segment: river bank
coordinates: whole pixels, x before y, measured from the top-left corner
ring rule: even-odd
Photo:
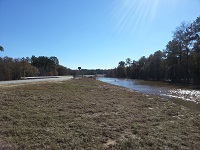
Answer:
[[[163,98],[134,91],[87,78],[80,78],[54,83],[30,83],[25,85],[0,87],[0,149],[110,149],[178,149],[199,149],[200,133],[200,112],[189,109],[171,102]]]
[[[192,87],[179,86],[157,81],[152,81],[136,80],[130,79],[110,78],[105,78],[99,77],[101,78],[97,78],[97,80],[105,82],[111,84],[124,87],[130,89],[147,94],[151,94],[166,98],[168,98],[168,100],[172,101],[177,104],[182,105],[191,109],[200,111],[200,90],[194,89],[190,88]]]

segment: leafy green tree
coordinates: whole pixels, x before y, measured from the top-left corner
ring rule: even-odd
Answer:
[[[126,65],[125,63],[126,67],[126,76],[129,78],[131,78],[132,74],[131,76],[132,72],[132,67],[131,69],[132,62],[130,58],[127,58],[126,61]]]
[[[145,56],[142,56],[138,61],[138,66],[137,67],[139,74],[138,78],[141,79],[146,79],[147,78],[146,69],[146,62],[147,60]]]
[[[4,69],[3,73],[4,71],[3,75],[4,73],[4,80],[12,80],[13,79],[12,76],[13,78],[12,71],[14,67],[13,59],[8,57],[4,57],[4,66],[3,71]]]
[[[193,80],[193,84],[200,85],[200,15],[191,25],[190,27],[193,34],[192,43],[192,50],[190,55],[191,57],[191,71]]]
[[[154,79],[155,80],[159,81],[164,78],[163,72],[164,68],[163,67],[165,66],[161,65],[164,63],[162,63],[163,61],[164,55],[162,51],[159,50],[155,52],[153,56],[154,71],[155,74]]]
[[[132,62],[130,58],[127,58],[126,61],[126,66],[131,66]]]
[[[124,67],[125,67],[125,62],[124,61],[120,61],[118,64],[119,66]]]
[[[165,52],[167,57],[166,62],[167,60],[167,72],[166,76],[168,80],[169,79],[173,81],[171,82],[178,82],[178,79],[182,78],[181,77],[179,73],[180,73],[181,69],[180,70],[181,61],[179,61],[181,56],[179,55],[181,55],[179,50],[180,46],[179,42],[175,40],[172,40],[171,42],[170,40],[166,46]]]
[[[111,77],[116,78],[117,77],[116,72],[116,68],[112,69],[111,69],[106,72],[106,77]]]
[[[60,76],[69,75],[73,74],[71,70],[71,69],[68,68],[61,65],[59,65],[57,69],[59,77]]]
[[[191,24],[183,22],[180,26],[177,27],[173,34],[173,39],[167,43],[166,48],[163,52],[159,50],[152,54],[147,58],[143,56],[137,61],[131,61],[130,57],[126,59],[126,64],[124,61],[120,61],[117,68],[110,70],[108,74],[113,77],[126,77],[136,79],[159,80],[167,80],[176,83],[193,84],[200,85],[200,16],[195,20]]]
[[[49,59],[54,62],[54,65],[59,66],[59,61],[57,57],[53,56],[52,55]]]
[[[184,68],[183,70],[182,67],[180,72],[184,71],[183,75],[185,76],[183,78],[188,85],[190,81],[190,68],[189,64],[190,60],[190,54],[192,47],[193,40],[195,37],[193,35],[192,29],[190,25],[183,22],[177,29],[174,33],[174,40],[178,41],[180,45],[181,57],[180,58],[180,66],[183,66]]]
[[[38,68],[40,74],[38,75],[58,75],[57,69],[59,65],[59,61],[58,61],[57,57],[53,56],[49,58],[50,57],[40,56],[38,57],[32,56],[30,61],[32,65],[36,67],[37,68]]]
[[[125,78],[126,76],[126,71],[124,66],[118,66],[116,70],[117,73],[116,74],[118,78]]]
[[[134,79],[138,79],[139,74],[138,67],[138,61],[133,60],[132,62],[131,71],[131,78]]]
[[[4,51],[4,49],[1,45],[0,47],[0,51]]]
[[[126,69],[126,76],[129,78],[131,78],[132,74],[132,70],[131,66],[127,66]]]

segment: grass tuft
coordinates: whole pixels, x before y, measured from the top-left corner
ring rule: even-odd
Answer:
[[[8,149],[12,150],[19,149],[125,149],[199,149],[200,133],[200,113],[175,104],[171,102],[155,96],[149,96],[120,87],[108,84],[92,79],[83,78],[81,79],[75,79],[64,82],[56,83],[40,83],[14,86],[0,87],[0,149]]]

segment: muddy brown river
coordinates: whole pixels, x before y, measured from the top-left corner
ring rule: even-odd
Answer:
[[[178,104],[182,105],[191,109],[198,110],[200,111],[200,90],[195,90],[187,88],[188,87],[175,86],[163,83],[151,81],[143,81],[128,79],[108,78],[101,77],[96,79],[107,83],[112,84],[119,86],[120,86],[133,90],[147,94],[152,94],[167,98],[177,104]]]

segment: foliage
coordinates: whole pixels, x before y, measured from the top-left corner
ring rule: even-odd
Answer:
[[[5,58],[0,58],[0,80],[14,80],[19,79],[23,76],[36,76],[38,73],[38,69],[33,66],[26,61],[21,59],[15,59],[8,57],[3,57]]]
[[[65,67],[61,65],[59,65],[57,69],[58,75],[61,76],[72,74],[72,73],[71,69]]]
[[[119,64],[120,67],[124,67],[125,66],[125,62],[124,61],[120,61]]]
[[[1,45],[0,47],[0,51],[4,51],[4,49]]]
[[[14,58],[7,57],[1,58],[0,56],[0,81],[3,80],[17,80],[21,78],[22,77],[29,77],[41,75],[44,76],[48,75],[52,76],[59,75],[59,76],[66,75],[70,75],[74,73],[70,70],[70,69],[63,66],[59,65],[59,61],[56,56],[49,57],[41,56],[37,57],[33,56],[30,58],[28,57],[24,58],[12,59]]]
[[[42,76],[53,75],[58,75],[57,70],[56,71],[58,64],[59,66],[59,62],[57,58],[55,57],[50,57],[50,58],[45,56],[41,56],[37,57],[33,56],[31,58],[31,64],[36,67],[38,68],[40,74],[38,74]]]
[[[162,51],[158,50],[153,54],[146,58],[145,56],[141,57],[138,61],[133,60],[132,62],[130,58],[126,58],[126,64],[124,61],[120,61],[117,68],[110,70],[106,75],[110,77],[129,78],[137,79],[154,80],[160,81],[161,80],[170,81],[174,83],[189,84],[200,85],[200,15],[197,19],[190,24],[184,22],[178,27],[176,29],[173,33],[173,39],[167,43],[166,48]]]

